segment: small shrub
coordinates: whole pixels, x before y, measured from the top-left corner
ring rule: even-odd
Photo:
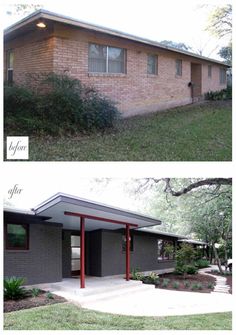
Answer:
[[[205,268],[209,267],[210,264],[208,260],[204,259],[200,259],[196,261],[195,262],[195,266],[200,269],[203,268]]]
[[[189,281],[184,281],[184,284],[185,288],[189,288],[190,286],[190,285]]]
[[[49,290],[46,294],[47,299],[54,299],[54,296],[53,295]]]
[[[32,288],[31,293],[33,297],[37,297],[40,293],[42,291],[38,288]]]
[[[193,283],[191,286],[191,290],[197,290],[198,288],[198,284],[197,283]]]
[[[172,287],[175,289],[179,289],[180,283],[177,281],[176,281],[172,283]]]
[[[4,281],[4,299],[7,300],[15,300],[23,298],[26,294],[26,290],[21,286],[24,284],[25,280],[24,278],[11,277],[9,278],[5,278]]]
[[[142,274],[138,272],[140,270],[136,268],[137,269],[133,269],[131,272],[131,279],[134,280],[142,280],[144,276]]]
[[[202,284],[200,283],[197,284],[197,289],[200,290],[204,289],[203,288]]]
[[[163,280],[161,286],[163,287],[167,287],[169,285],[170,279],[166,278],[164,279]]]
[[[228,88],[218,91],[210,91],[205,94],[205,99],[208,100],[216,101],[217,100],[225,100],[232,99],[232,87],[230,86],[226,87]]]
[[[214,288],[214,284],[212,282],[208,282],[207,285],[208,290],[209,289],[213,289]]]
[[[186,272],[188,274],[192,274],[192,275],[197,273],[197,268],[193,265],[188,265],[184,266],[184,272]]]
[[[147,276],[146,276],[142,279],[143,283],[148,284],[159,285],[160,283],[160,281],[158,275],[155,273],[153,272],[151,273]]]

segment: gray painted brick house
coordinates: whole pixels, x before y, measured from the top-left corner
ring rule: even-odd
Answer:
[[[59,193],[38,206],[32,211],[26,212],[9,209],[4,210],[4,236],[4,276],[18,276],[26,278],[26,284],[36,284],[50,282],[59,282],[64,278],[79,276],[83,279],[80,287],[84,287],[84,275],[99,277],[117,275],[126,273],[126,279],[129,279],[130,270],[137,268],[141,271],[161,271],[173,269],[175,265],[174,254],[166,254],[164,246],[170,244],[176,249],[179,240],[186,240],[184,236],[166,233],[151,229],[146,227],[162,224],[159,220],[132,212],[104,205],[87,200]],[[128,239],[129,248],[126,249]]]

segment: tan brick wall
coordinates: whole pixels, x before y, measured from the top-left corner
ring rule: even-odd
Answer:
[[[118,108],[127,116],[187,104],[191,102],[191,91],[187,84],[191,79],[191,65],[192,57],[187,56],[142,44],[103,34],[85,30],[81,28],[68,27],[61,24],[55,23],[53,29],[47,32],[35,32],[24,36],[7,44],[5,50],[13,48],[15,53],[14,70],[14,81],[21,82],[25,73],[34,72],[34,73],[49,72],[53,71],[61,73],[66,73],[74,77],[79,79],[86,84],[94,87],[117,103]],[[127,51],[127,74],[88,74],[88,43],[96,43],[125,48]],[[210,82],[207,77],[207,63],[203,61],[202,74],[202,92],[221,89],[225,85],[219,85],[219,67],[212,64],[212,78]],[[147,54],[158,54],[158,76],[151,76],[147,74]],[[183,68],[181,77],[176,77],[175,72],[175,59],[182,59]]]
[[[226,88],[226,84],[220,84],[220,66],[215,65],[208,63],[210,64],[204,64],[202,67],[202,94],[203,94],[209,91],[218,91],[223,89]],[[208,65],[211,65],[212,67],[212,75],[209,79],[208,74]]]

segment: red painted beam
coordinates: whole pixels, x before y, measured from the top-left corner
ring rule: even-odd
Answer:
[[[80,286],[81,288],[85,288],[85,220],[82,216],[80,220]]]
[[[108,222],[110,223],[127,225],[127,224],[131,227],[138,227],[138,225],[136,224],[132,224],[125,222],[117,220],[115,220],[104,218],[99,217],[95,216],[89,215],[78,213],[70,212],[66,211],[65,210],[64,215],[70,216],[74,216],[83,218],[92,219],[100,221]]]
[[[126,280],[129,281],[130,279],[130,229],[129,224],[126,224]]]

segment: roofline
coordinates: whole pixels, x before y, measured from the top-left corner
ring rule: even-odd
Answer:
[[[126,215],[126,216],[147,221],[148,221],[154,225],[160,225],[161,221],[153,217],[144,215],[139,213],[128,210],[122,209],[118,207],[111,206],[106,204],[97,202],[71,195],[59,192],[54,195],[43,202],[34,208],[32,210],[37,214],[41,214],[39,213],[43,211],[61,201],[64,201],[71,202],[71,201],[80,203],[84,205],[85,207],[90,208],[92,207],[96,209],[101,210],[105,212],[111,212],[111,211],[115,214],[122,215]]]
[[[179,238],[183,239],[187,239],[189,238],[183,235],[180,235],[172,233],[168,233],[168,232],[161,231],[154,229],[148,229],[144,227],[143,227],[141,228],[136,229],[136,231],[144,232],[153,234],[166,236],[175,237],[179,239]]]
[[[59,22],[66,24],[72,25],[77,27],[81,27],[86,29],[108,34],[111,35],[122,38],[149,45],[173,52],[185,55],[204,60],[210,62],[219,64],[223,66],[229,67],[229,65],[223,62],[203,56],[190,52],[175,48],[167,46],[161,43],[134,35],[122,32],[123,31],[116,30],[102,26],[93,24],[80,20],[78,20],[68,16],[66,16],[43,9],[40,9],[23,18],[23,19],[4,29],[4,37],[8,34],[29,23],[37,19],[42,18]]]
[[[17,208],[11,207],[4,207],[3,210],[4,212],[8,212],[20,214],[25,214],[34,216],[35,214],[36,213],[31,210],[25,210]]]

